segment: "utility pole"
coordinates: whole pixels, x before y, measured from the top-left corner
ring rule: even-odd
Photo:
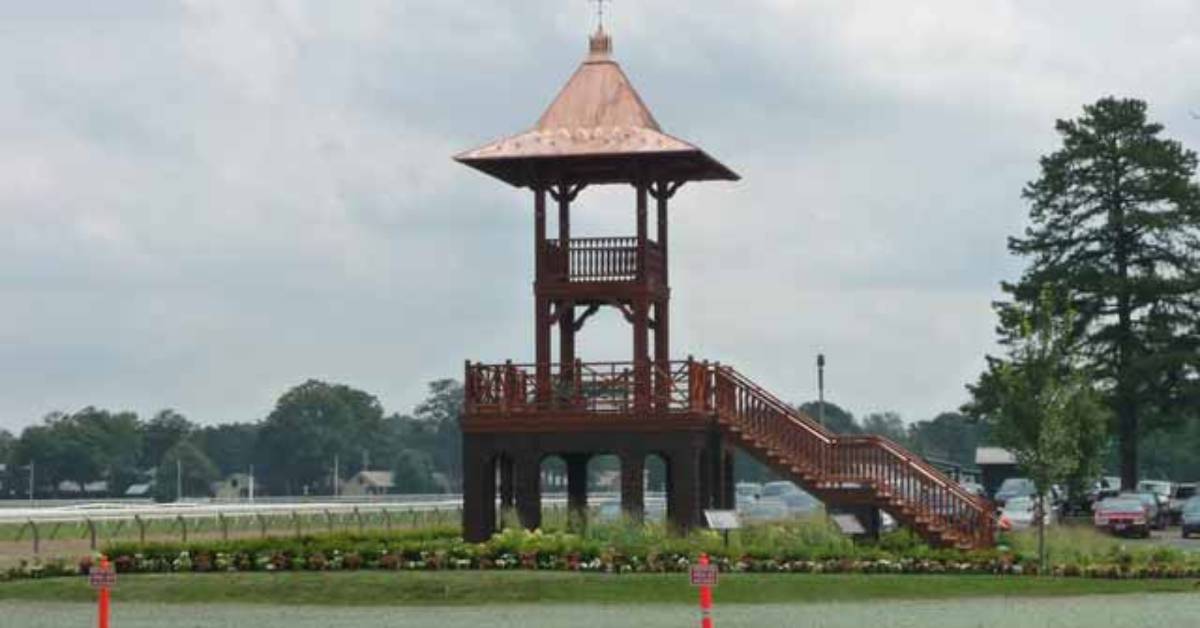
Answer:
[[[31,458],[29,466],[29,502],[30,506],[34,505],[35,497],[34,499],[35,483],[35,461]]]
[[[818,420],[821,425],[825,425],[825,411],[824,388],[824,377],[825,357],[822,353],[817,355],[818,379],[819,401],[819,413]]]
[[[177,498],[177,502],[181,502],[183,497],[182,468],[182,461],[181,457],[177,457],[177,476],[176,480]]]
[[[255,483],[254,466],[252,463],[249,467],[249,474],[248,493],[249,501],[253,504],[255,497]]]
[[[333,496],[337,496],[339,492],[339,461],[338,454],[335,454],[334,458],[333,477],[333,491],[332,489]]]

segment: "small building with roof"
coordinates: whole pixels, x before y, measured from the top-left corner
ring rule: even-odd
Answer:
[[[1020,471],[1015,454],[1005,448],[988,446],[976,448],[975,462],[980,471],[980,482],[983,486],[987,495],[992,497],[1006,478],[1020,477]]]
[[[394,477],[392,471],[383,471],[363,470],[346,480],[340,487],[340,495],[350,497],[384,495],[390,493],[394,488]]]

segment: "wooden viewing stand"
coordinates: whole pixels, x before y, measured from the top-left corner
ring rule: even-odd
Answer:
[[[667,520],[680,532],[703,524],[703,509],[734,509],[733,451],[740,448],[827,503],[857,513],[867,529],[877,529],[882,508],[935,544],[977,548],[992,543],[993,513],[986,503],[899,446],[879,437],[840,437],[756,385],[730,366],[692,359],[670,359],[669,206],[679,187],[691,182],[739,179],[737,174],[695,146],[664,133],[611,55],[611,37],[601,29],[591,37],[588,56],[532,130],[457,155],[456,160],[513,186],[532,191],[534,224],[534,361],[530,364],[465,364],[463,524],[467,540],[482,541],[496,530],[497,508],[515,510],[523,527],[538,528],[541,520],[540,466],[546,456],[561,456],[567,467],[568,508],[583,522],[587,504],[587,460],[596,455],[613,454],[621,460],[621,509],[635,520],[644,514],[643,475],[647,455],[659,455],[667,465]],[[576,237],[571,228],[571,205],[586,188],[598,185],[627,185],[633,189],[634,236]],[[585,362],[576,357],[576,338],[591,317],[604,307],[615,308],[632,327],[631,356],[627,362]],[[556,203],[556,238],[547,231],[548,202]]]

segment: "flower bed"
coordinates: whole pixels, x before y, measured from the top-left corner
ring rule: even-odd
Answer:
[[[1037,573],[1037,563],[1026,553],[1004,548],[972,552],[932,549],[904,534],[891,536],[876,544],[858,545],[808,524],[762,526],[743,531],[728,549],[715,533],[699,532],[686,537],[672,537],[655,527],[634,528],[615,526],[580,535],[558,532],[507,530],[480,544],[464,543],[454,529],[437,529],[391,535],[341,535],[186,544],[112,545],[107,551],[119,573],[179,573],[392,570],[545,570],[616,573],[684,572],[702,551],[724,572],[899,574],[969,574],[1020,575]],[[1096,554],[1075,554],[1071,561],[1052,564],[1049,572],[1060,577],[1125,578],[1200,578],[1200,556],[1162,548],[1134,552],[1114,545]],[[0,576],[5,579],[49,577],[86,574],[94,563],[91,555],[77,562],[26,563]]]

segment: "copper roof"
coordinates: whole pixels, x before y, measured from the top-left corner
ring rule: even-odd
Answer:
[[[531,185],[538,181],[566,181],[596,183],[630,182],[640,177],[678,181],[705,180],[736,180],[739,176],[694,145],[664,133],[620,67],[611,57],[611,37],[601,30],[591,37],[588,56],[533,128],[523,133],[496,141],[456,156],[456,160],[519,187]]]

